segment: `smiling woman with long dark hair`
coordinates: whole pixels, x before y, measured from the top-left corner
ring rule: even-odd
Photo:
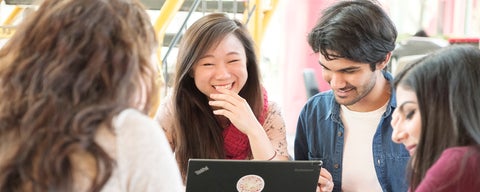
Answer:
[[[269,101],[266,90],[262,87],[259,66],[253,41],[244,24],[222,13],[213,13],[204,16],[192,24],[185,33],[179,48],[177,59],[177,67],[172,96],[165,99],[158,111],[157,118],[164,129],[176,156],[182,174],[185,178],[189,158],[219,159],[231,159],[288,160],[285,124],[278,105],[274,102]]]

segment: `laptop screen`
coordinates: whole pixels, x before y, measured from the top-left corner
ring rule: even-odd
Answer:
[[[310,191],[315,192],[319,175],[322,164],[321,160],[311,161],[267,161],[245,160],[230,160],[208,159],[189,159],[186,183],[186,192],[233,192],[237,191],[242,192],[286,192],[299,191],[306,192]]]

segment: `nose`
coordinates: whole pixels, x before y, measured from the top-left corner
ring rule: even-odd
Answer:
[[[396,143],[402,143],[402,141],[404,141],[408,135],[407,133],[402,130],[401,126],[401,122],[400,117],[399,118],[396,110],[395,110],[392,115],[392,118],[391,125],[393,129],[391,139]]]
[[[218,79],[227,79],[231,77],[231,74],[229,70],[227,65],[225,64],[218,64],[220,65],[216,65],[215,72],[215,78]]]
[[[396,130],[398,129],[393,129],[392,136],[392,141],[394,141],[396,143],[402,143],[406,137],[406,134],[403,132]]]
[[[346,86],[346,82],[342,74],[335,73],[331,73],[333,74],[330,74],[330,85],[332,89],[337,89],[344,88]]]

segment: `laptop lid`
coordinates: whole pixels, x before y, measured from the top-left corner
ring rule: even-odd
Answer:
[[[267,161],[245,160],[231,160],[209,159],[190,159],[188,165],[186,184],[186,192],[233,192],[237,191],[242,192],[285,192],[300,191],[304,192],[315,191],[322,163],[320,160],[310,161]]]

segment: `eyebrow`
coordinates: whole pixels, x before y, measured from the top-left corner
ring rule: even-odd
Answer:
[[[404,112],[402,111],[404,111],[404,106],[408,104],[416,104],[416,102],[412,101],[406,101],[404,102],[398,107],[400,111]]]
[[[240,53],[235,51],[231,51],[233,52],[229,52],[225,55],[240,55]],[[213,55],[209,54],[210,55],[205,55],[199,58],[199,60],[209,57],[215,57]]]
[[[227,53],[227,55],[240,55],[240,53],[236,51],[232,51],[232,52]]]
[[[355,70],[361,68],[358,66],[352,66],[350,67],[349,67],[337,70],[338,71],[344,71],[351,70]],[[328,70],[331,70],[323,64],[319,61],[319,64],[324,68]]]
[[[212,55],[203,55],[205,56],[201,56],[198,60],[199,60],[209,57],[215,57]]]

